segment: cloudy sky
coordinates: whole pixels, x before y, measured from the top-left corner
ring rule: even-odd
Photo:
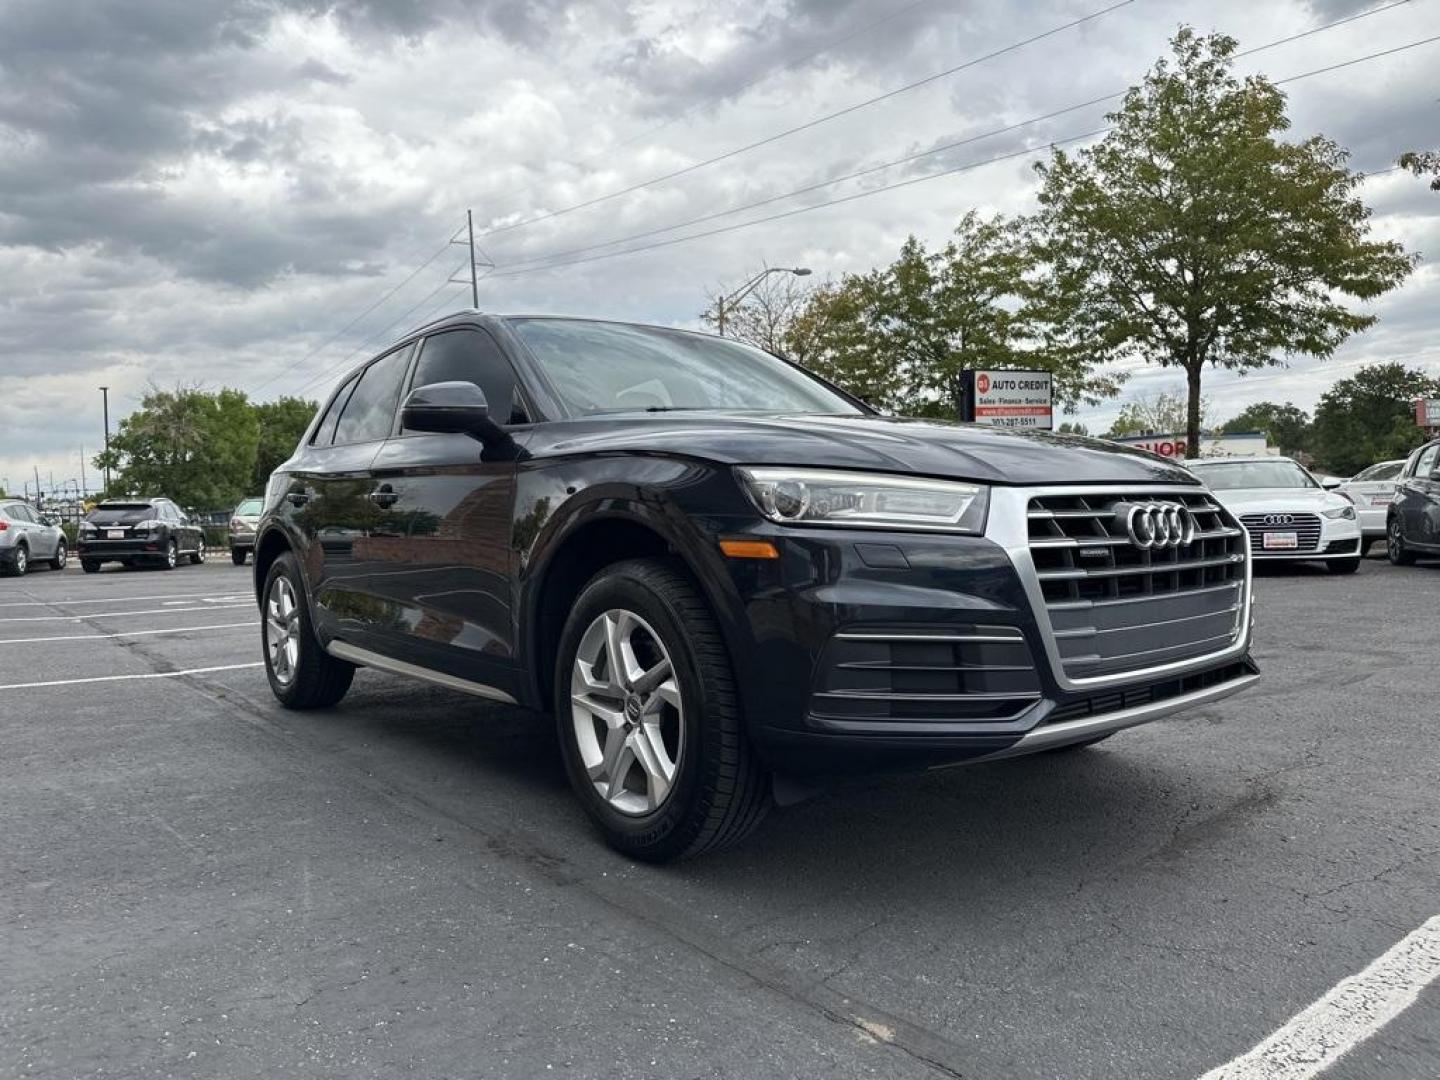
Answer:
[[[447,243],[473,207],[481,247],[496,269],[480,284],[483,308],[558,311],[693,325],[707,288],[741,281],[762,264],[805,264],[824,277],[888,262],[907,233],[938,241],[965,210],[1024,212],[1034,207],[1033,165],[1048,144],[1102,127],[1103,103],[1023,126],[1019,122],[1121,90],[1145,72],[1181,22],[1234,34],[1248,50],[1369,10],[1375,15],[1244,57],[1240,69],[1282,79],[1440,35],[1440,0],[1368,3],[1355,0],[1034,0],[144,0],[4,0],[0,23],[0,483],[74,478],[102,441],[99,385],[110,385],[112,426],[152,384],[234,385],[260,397],[325,391],[338,371],[428,315],[468,304],[468,286],[445,285],[465,254]],[[1376,306],[1382,322],[1331,360],[1208,382],[1221,419],[1262,398],[1311,405],[1329,383],[1367,361],[1398,360],[1440,373],[1440,196],[1406,173],[1388,171],[1364,183],[1377,231],[1428,257],[1411,281]],[[1405,149],[1440,146],[1440,41],[1287,84],[1296,136],[1324,133],[1351,149],[1356,168],[1379,174]],[[789,199],[776,196],[960,141],[964,144]],[[1168,372],[1139,370],[1126,393],[1180,386]],[[718,230],[865,191],[866,197],[716,234]],[[1102,429],[1119,404],[1080,417]],[[880,193],[881,186],[942,172],[949,174]],[[870,106],[851,106],[949,71]]]

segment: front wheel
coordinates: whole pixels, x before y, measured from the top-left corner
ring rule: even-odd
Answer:
[[[1359,569],[1361,557],[1343,559],[1331,559],[1326,561],[1327,570],[1332,574],[1353,574]]]
[[[1397,566],[1412,565],[1415,560],[1415,554],[1407,549],[1405,544],[1401,519],[1396,515],[1389,522],[1387,533],[1387,555],[1390,563]]]
[[[237,566],[245,565],[247,554],[246,549],[240,548],[231,548],[232,563]]]
[[[192,564],[197,565],[205,563],[206,554],[204,541],[202,540],[195,552],[191,553],[189,557]]]
[[[81,558],[81,565],[82,571],[87,574],[91,574],[99,572],[101,565],[99,561]]]
[[[555,690],[557,725],[567,773],[582,804],[612,846],[633,858],[661,862],[730,846],[759,826],[771,804],[769,777],[748,743],[729,656],[711,611],[691,581],[672,564],[659,560],[634,560],[610,566],[591,580],[573,606],[558,649]]]
[[[9,576],[24,576],[28,569],[28,550],[22,542],[15,549],[9,565],[0,564],[0,571]]]
[[[314,633],[304,587],[294,555],[288,552],[281,555],[270,568],[262,595],[262,644],[267,676],[274,695],[286,708],[300,710],[332,706],[341,700],[350,687],[355,668],[324,651]]]
[[[63,570],[67,564],[68,552],[66,541],[62,539],[58,541],[55,554],[49,561],[51,568],[57,570]]]

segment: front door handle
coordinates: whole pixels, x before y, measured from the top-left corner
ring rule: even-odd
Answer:
[[[288,493],[286,497],[293,507],[300,507],[312,500],[315,496],[315,492],[309,489],[301,491],[296,491]]]
[[[382,508],[389,508],[399,501],[400,495],[396,493],[390,484],[383,484],[369,495],[370,500]]]

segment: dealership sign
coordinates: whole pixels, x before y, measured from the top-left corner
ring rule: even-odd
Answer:
[[[962,419],[991,426],[1014,428],[1049,430],[1053,428],[1052,376],[1049,372],[1004,370],[963,371]]]
[[[1415,407],[1416,421],[1419,426],[1425,428],[1440,428],[1440,399],[1433,399],[1425,400],[1417,400]]]

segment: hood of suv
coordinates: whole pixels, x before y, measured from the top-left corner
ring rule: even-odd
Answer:
[[[1259,488],[1255,489],[1225,489],[1211,492],[1221,504],[1234,513],[1273,512],[1298,512],[1319,513],[1327,509],[1342,508],[1352,504],[1345,496],[1322,489],[1284,488]]]
[[[762,464],[859,469],[1019,485],[1070,483],[1198,483],[1185,469],[1156,456],[1087,437],[1015,431],[938,420],[838,415],[761,415],[698,410],[672,413],[610,413],[554,425],[555,441],[546,447],[530,444],[532,452],[561,454],[618,451],[684,454],[730,464]]]

